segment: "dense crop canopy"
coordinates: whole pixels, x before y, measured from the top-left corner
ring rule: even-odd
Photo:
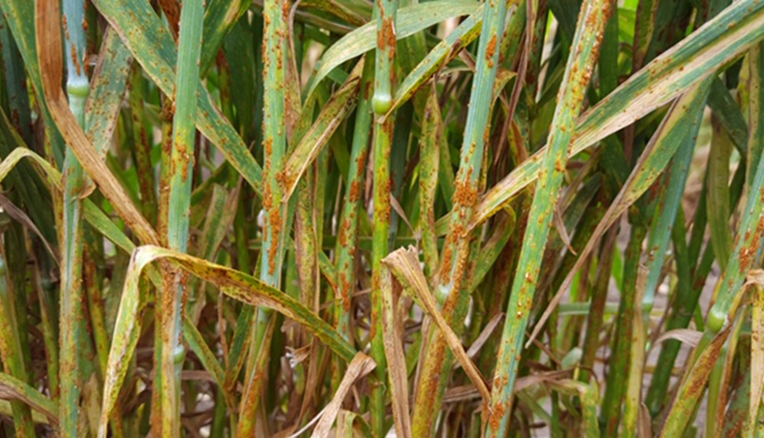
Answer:
[[[764,2],[755,0],[130,0],[0,0],[0,437],[298,437],[595,437],[764,436],[764,23]]]

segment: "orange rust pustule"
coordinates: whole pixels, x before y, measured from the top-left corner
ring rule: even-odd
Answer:
[[[346,218],[347,219],[343,220],[342,224],[339,231],[339,237],[338,235],[339,242],[342,247],[347,247],[349,242],[348,241],[347,231],[351,226],[350,220]]]
[[[189,275],[187,271],[183,270],[179,270],[180,279],[179,282],[182,288],[181,305],[182,309],[186,305],[188,297],[188,287]]]
[[[490,412],[488,420],[492,431],[498,431],[500,427],[502,418],[504,417],[504,413],[506,408],[504,403],[498,403],[493,406],[493,410]]]
[[[263,196],[262,205],[264,210],[266,211],[270,211],[273,205],[273,194],[269,185],[265,184],[263,188]]]
[[[264,25],[268,27],[271,23],[271,18],[269,14],[263,14]],[[266,48],[267,46],[266,42],[264,40],[263,45],[263,47]],[[265,52],[265,48],[263,51]]]
[[[368,153],[368,151],[364,149],[361,153],[356,160],[357,170],[357,177],[361,177],[363,175],[364,171],[364,167]]]
[[[161,265],[166,274],[163,276],[164,282],[164,290],[160,292],[161,306],[160,316],[165,323],[172,321],[173,310],[176,292],[176,285],[179,285],[179,273],[178,268],[165,261],[161,261]],[[169,342],[169,338],[164,340]],[[163,330],[163,339],[165,334]]]
[[[341,279],[343,290],[341,298],[343,309],[346,314],[349,314],[351,309],[351,297],[350,299],[351,286],[344,274],[342,274]]]
[[[273,145],[273,138],[269,137],[265,139],[264,143],[264,147],[266,155],[268,156],[272,155],[273,151],[272,147]]]
[[[454,206],[473,207],[476,203],[478,196],[477,189],[470,181],[469,177],[456,182],[453,198]],[[472,169],[468,170],[471,174]]]
[[[291,4],[289,0],[283,0],[282,3],[282,15],[284,22],[287,22],[290,16]]]
[[[161,120],[166,120],[171,122],[175,114],[174,95],[172,99],[165,99],[160,116]]]
[[[188,170],[191,165],[188,159],[188,145],[184,141],[180,141],[177,145],[177,153],[181,158],[178,160],[173,160],[172,167],[173,165],[173,173],[178,170],[174,168],[179,164],[182,165],[181,174],[183,181],[186,181],[188,177]]]
[[[442,257],[440,273],[440,278],[444,280],[450,275],[452,261],[453,251],[453,246],[455,246],[454,239],[453,235],[449,235],[445,243]]]
[[[343,271],[338,274],[338,277],[340,281],[341,286],[341,297],[343,300],[349,296],[350,286],[350,285],[349,281],[345,272]]]
[[[394,59],[396,48],[396,35],[394,22],[392,17],[388,17],[384,22],[382,30],[389,50],[388,55],[389,59],[392,60]]]
[[[75,45],[72,42],[70,51],[71,51],[72,64],[75,66],[76,73],[78,76],[81,75],[81,66],[77,56],[77,53]]]
[[[141,139],[141,144],[143,145],[147,145],[149,144],[149,140],[146,134],[146,128],[141,125],[140,133]]]
[[[456,269],[454,270],[456,274],[453,278],[445,277],[441,277],[441,283],[446,279],[451,282],[451,288],[453,293],[449,294],[443,305],[442,313],[447,320],[451,320],[456,312],[460,294],[457,292],[460,290],[463,276],[466,257],[466,251],[462,250],[457,252]]]
[[[487,63],[489,68],[493,68],[494,64],[494,60],[493,60],[496,50],[497,39],[497,35],[494,33],[488,43],[485,54]]]
[[[168,135],[163,140],[161,144],[162,152],[165,156],[170,157],[172,153],[172,137]]]
[[[377,32],[377,49],[382,51],[386,49],[386,40],[384,36],[384,30],[381,32]]]
[[[415,404],[415,412],[414,417],[424,420],[419,423],[412,424],[412,436],[429,436],[431,432],[430,427],[435,421],[434,416],[438,414],[435,410],[423,407],[428,406],[432,403],[432,396],[437,390],[441,373],[437,370],[432,370],[425,368],[422,373],[422,376],[426,374],[430,376],[417,390]],[[438,362],[442,360],[442,354],[437,354],[441,352],[436,352],[432,354],[437,357]]]
[[[353,203],[357,202],[360,198],[360,183],[357,179],[353,181],[352,181],[349,194],[349,202]]]
[[[276,268],[276,261],[278,250],[281,228],[281,215],[280,206],[276,205],[269,210],[269,223],[270,231],[272,236],[271,245],[268,252],[269,258],[269,263],[268,267],[269,271],[269,275],[274,275]]]
[[[456,275],[452,280],[452,286],[455,291],[461,290],[464,278],[472,278],[471,274],[473,267],[469,262],[469,246],[471,239],[471,234],[469,233],[463,236],[463,242],[464,247],[457,254],[456,265],[454,271]],[[455,313],[456,300],[454,300],[454,309],[448,309],[451,313]],[[454,295],[455,299],[458,295],[458,294]],[[448,305],[447,301],[444,306]],[[464,233],[463,229],[461,232]]]
[[[188,180],[189,174],[189,169],[193,168],[194,162],[193,158],[192,157],[186,161],[182,169],[182,173],[181,175],[184,182]]]
[[[558,159],[555,162],[555,171],[561,173],[565,172],[566,169],[562,162],[562,160]]]
[[[754,264],[757,251],[757,245],[764,233],[764,217],[762,217],[757,224],[751,244],[750,246],[744,246],[740,252],[740,272],[746,274],[752,266]],[[744,240],[748,240],[750,236],[750,232],[747,232]]]
[[[177,45],[177,42],[179,32],[180,10],[180,6],[177,0],[158,0],[159,5],[164,12],[170,25],[173,35]]]
[[[385,8],[383,2],[383,0],[376,0],[379,12],[381,18],[384,19],[386,15],[385,12]]]
[[[285,191],[292,186],[293,178],[290,177],[286,169],[276,173],[276,180],[280,187]]]
[[[488,124],[485,129],[483,135],[483,140],[484,146],[490,144],[489,139],[490,141],[490,133],[491,129],[490,128],[490,124]],[[483,156],[485,157],[483,158],[487,158],[487,154]]]
[[[70,41],[70,36],[68,26],[68,19],[66,14],[62,14],[62,26],[64,30],[65,39]]]
[[[391,205],[389,199],[389,195],[391,192],[391,179],[389,178],[383,182],[384,186],[382,190],[384,194],[378,203],[378,206],[375,205],[375,209],[378,209],[379,213],[379,220],[385,223],[389,223],[391,215]]]

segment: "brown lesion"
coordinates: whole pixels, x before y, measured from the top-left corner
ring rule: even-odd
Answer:
[[[506,408],[504,401],[494,405],[492,410],[490,411],[488,420],[491,428],[491,433],[497,434],[501,424],[501,421],[504,415]],[[497,436],[496,434],[492,436]]]
[[[394,59],[396,48],[396,34],[394,22],[393,17],[389,17],[384,21],[383,28],[383,32],[385,36],[388,48],[388,56],[390,60]]]
[[[471,181],[471,177],[473,172],[473,168],[469,167],[465,178],[458,179],[455,185],[455,189],[453,197],[453,203],[455,207],[459,206],[464,207],[473,207],[478,199],[478,192],[476,186]]]
[[[62,14],[62,25],[64,32],[65,38],[66,40],[70,40],[70,35],[68,27],[68,18],[66,14]]]
[[[485,54],[488,67],[493,69],[494,63],[493,59],[496,51],[497,39],[497,35],[494,33],[488,43]]]
[[[384,35],[384,30],[381,32],[377,32],[377,49],[383,51],[386,49],[386,39]]]
[[[351,184],[351,186],[349,194],[349,202],[353,203],[357,202],[360,198],[360,183],[358,179],[355,179]]]
[[[177,43],[179,32],[180,15],[181,9],[178,0],[158,0],[158,3],[165,15],[172,31],[173,37]]]
[[[275,205],[269,212],[269,221],[268,225],[270,228],[270,232],[272,236],[271,243],[268,253],[269,259],[269,275],[274,275],[276,268],[276,260],[278,252],[281,228],[281,211],[279,205]]]

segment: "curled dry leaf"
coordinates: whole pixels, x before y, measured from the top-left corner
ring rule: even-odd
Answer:
[[[664,333],[657,338],[654,343],[656,345],[670,339],[674,339],[687,344],[692,347],[696,347],[700,341],[703,335],[703,332],[690,329],[675,329]]]
[[[317,438],[326,438],[329,434],[332,425],[337,417],[343,401],[354,383],[360,378],[368,374],[374,369],[376,365],[370,357],[362,353],[358,353],[349,364],[345,374],[331,402],[326,406],[322,412],[321,417],[313,433],[312,437]]]
[[[435,301],[428,288],[426,279],[419,263],[417,252],[412,246],[406,249],[402,248],[395,251],[389,255],[383,260],[414,301],[429,315],[444,335],[452,351],[472,382],[486,401],[490,398],[490,393],[483,377],[465,351],[459,339],[445,321],[439,310]]]
[[[71,111],[61,85],[63,81],[63,63],[59,3],[55,1],[36,1],[37,42],[45,99],[52,116],[56,123],[68,146],[72,148],[83,167],[123,219],[145,244],[159,244],[159,239],[156,232],[136,208],[124,189],[109,170],[77,121]]]
[[[43,395],[33,388],[17,379],[5,373],[0,373],[0,399],[7,400],[18,400],[28,405],[34,410],[44,414],[52,425],[57,426],[59,422],[58,407],[55,403]]]

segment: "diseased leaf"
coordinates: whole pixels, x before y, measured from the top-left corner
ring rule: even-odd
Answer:
[[[477,10],[479,5],[471,0],[437,0],[438,4],[415,4],[401,9],[396,24],[396,39],[402,39],[449,18],[459,16],[472,14]],[[342,39],[334,44],[323,55],[316,68],[307,88],[307,100],[309,99],[318,83],[326,77],[335,68],[345,62],[359,56],[375,47],[377,39],[376,34],[376,25],[373,21],[345,35]]]

